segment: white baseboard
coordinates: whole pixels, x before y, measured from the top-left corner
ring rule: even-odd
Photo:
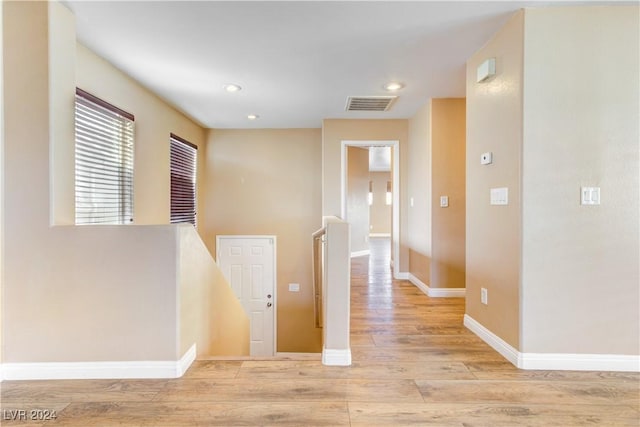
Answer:
[[[432,288],[427,285],[411,273],[408,273],[408,280],[417,287],[424,293],[430,297],[438,298],[443,297],[455,297],[464,298],[466,294],[466,288]]]
[[[517,350],[503,340],[467,314],[464,314],[464,326],[473,332],[495,350],[513,364],[518,367],[518,362],[520,354]]]
[[[363,250],[359,251],[351,252],[351,253],[350,257],[352,258],[356,257],[365,256],[370,254],[370,250]]]
[[[328,366],[351,366],[351,349],[328,349],[324,348],[322,355],[322,364]]]
[[[467,314],[464,315],[464,325],[497,351],[518,368],[528,370],[562,370],[640,372],[640,355],[584,354],[558,353],[521,353]]]
[[[391,234],[389,233],[370,233],[369,236],[370,237],[376,238],[381,237],[391,237]]]
[[[634,372],[640,372],[640,356],[626,355],[598,354],[566,354],[562,353],[558,354],[536,353],[521,353],[519,365],[520,369],[535,370],[567,370],[590,371],[611,371]]]
[[[394,279],[399,280],[409,280],[409,273],[407,272],[395,272],[394,270],[393,275],[394,275]]]
[[[178,361],[129,361],[107,362],[59,362],[37,363],[6,363],[1,366],[2,380],[34,380],[89,379],[139,379],[162,378],[178,378],[183,375],[195,359],[196,355],[196,345],[194,344]]]
[[[194,343],[177,362],[177,368],[178,366],[177,375],[175,378],[179,378],[183,376],[195,360],[197,355],[196,347],[196,343]]]

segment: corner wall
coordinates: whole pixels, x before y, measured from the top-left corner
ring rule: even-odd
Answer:
[[[466,137],[465,132],[466,114],[464,98],[431,99],[431,158],[432,202],[431,225],[432,253],[430,281],[428,283],[430,288],[446,288],[465,289],[465,236],[466,202],[465,197]],[[448,196],[448,207],[440,207],[440,196]]]
[[[431,273],[432,243],[431,229],[432,215],[432,177],[431,154],[431,100],[428,100],[422,108],[408,122],[408,146],[409,154],[407,162],[408,172],[407,195],[409,199],[408,217],[408,228],[407,243],[409,258],[409,273],[425,284],[429,286]]]
[[[521,201],[522,111],[523,96],[522,89],[524,12],[520,11],[481,49],[467,61],[467,87],[466,211],[466,313],[513,347],[520,348],[520,290],[522,215]],[[476,69],[485,59],[496,57],[496,75],[492,80],[484,83],[476,83]],[[490,188],[508,187],[509,205],[489,205]],[[493,163],[489,165],[480,165],[480,155],[485,152],[493,152]],[[482,286],[488,290],[488,305],[481,304],[480,293]]]
[[[408,238],[410,280],[430,296],[465,296],[465,214],[466,210],[465,189],[465,152],[466,138],[465,133],[466,115],[464,98],[429,99],[409,122],[409,154],[408,167],[409,229]],[[440,196],[448,196],[448,207],[440,207]],[[445,291],[434,291],[441,288]]]
[[[640,339],[640,296],[639,191],[640,39],[639,6],[589,6],[528,9],[517,14],[467,64],[467,284],[468,290],[466,323],[522,369],[638,370]],[[496,57],[496,76],[486,83],[475,83],[476,67],[487,58]],[[581,186],[601,187],[601,205],[580,205]],[[495,187],[509,187],[509,205],[490,206],[488,189]],[[493,151],[493,165],[480,166],[478,157],[484,152]],[[479,287],[488,288],[488,305],[480,304]]]
[[[277,352],[320,352],[322,348],[322,329],[315,328],[312,285],[312,233],[322,227],[321,202],[321,129],[274,129],[240,130],[217,129],[209,131],[207,142],[205,190],[202,202],[206,204],[206,215],[199,217],[203,238],[211,253],[215,255],[216,235],[277,235]],[[300,283],[300,292],[289,292],[288,283]]]

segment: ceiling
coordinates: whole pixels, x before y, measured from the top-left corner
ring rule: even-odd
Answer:
[[[388,2],[290,1],[280,2],[156,1],[133,2],[123,1],[66,1],[65,5],[75,13],[79,41],[198,122],[208,128],[319,128],[324,118],[410,118],[431,97],[461,97],[465,95],[465,61],[477,50],[520,8],[558,2],[521,1],[421,2]],[[396,93],[399,97],[390,110],[383,112],[345,112],[347,96],[391,95],[382,86],[391,81],[400,81],[406,86]],[[235,93],[227,93],[222,86],[229,83],[239,84],[243,89]],[[259,115],[258,120],[247,120],[249,114]]]

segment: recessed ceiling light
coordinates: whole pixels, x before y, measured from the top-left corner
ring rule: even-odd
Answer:
[[[226,84],[222,87],[224,87],[225,91],[230,92],[237,92],[241,90],[242,89],[241,86],[234,84]]]
[[[389,82],[383,86],[384,89],[388,91],[397,91],[403,88],[404,88],[404,84],[399,82]]]
[[[259,118],[259,115],[254,114],[250,114],[246,117],[250,120],[255,120]]]

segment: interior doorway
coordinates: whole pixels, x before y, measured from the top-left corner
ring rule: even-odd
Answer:
[[[389,147],[390,153],[390,166],[391,179],[389,185],[391,204],[391,234],[390,238],[391,246],[391,265],[400,265],[400,249],[399,238],[400,234],[399,213],[399,161],[400,157],[399,148],[399,141],[395,140],[343,140],[341,148],[341,214],[343,219],[350,222],[349,207],[349,200],[348,175],[349,171],[348,158],[348,153],[349,147],[371,148],[382,147]],[[398,269],[394,268],[393,272],[395,278],[398,278]]]

